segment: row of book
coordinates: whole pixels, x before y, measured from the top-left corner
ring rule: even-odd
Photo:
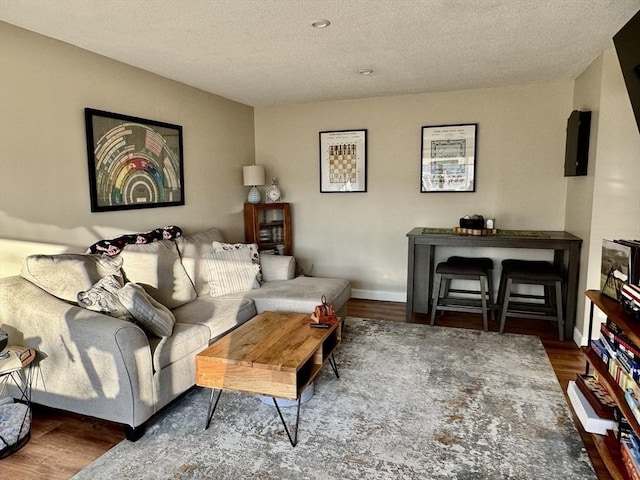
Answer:
[[[622,422],[618,432],[620,456],[625,469],[632,480],[640,480],[640,439],[634,431],[624,422]]]
[[[608,371],[625,393],[624,398],[636,421],[640,423],[640,388],[638,383],[640,379],[640,350],[611,319],[607,318],[606,323],[601,324],[599,340],[592,340],[591,347],[608,367]],[[578,380],[587,385],[592,392],[591,396],[585,395],[590,404],[597,407],[596,413],[603,418],[613,419],[615,427],[618,433],[620,454],[624,467],[631,479],[640,480],[640,440],[635,433],[604,387],[593,377],[585,379],[579,376]]]
[[[640,411],[637,407],[635,399],[640,399],[640,387],[638,383],[640,379],[640,350],[609,317],[600,327],[600,338],[591,341],[591,348],[602,360],[608,368],[609,372],[623,391],[629,393],[626,400],[637,421],[640,422]]]

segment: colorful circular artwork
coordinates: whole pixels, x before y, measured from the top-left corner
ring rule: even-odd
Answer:
[[[99,206],[109,206],[155,204],[180,201],[182,193],[180,182],[177,137],[175,146],[168,143],[172,138],[146,125],[135,123],[121,123],[105,133],[96,144],[95,151],[97,200]]]

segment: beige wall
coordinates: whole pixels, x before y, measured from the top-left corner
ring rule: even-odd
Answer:
[[[178,225],[188,232],[215,225],[222,229],[229,240],[243,240],[242,206],[246,193],[241,180],[241,166],[253,162],[254,152],[253,108],[187,86],[25,30],[0,22],[0,237],[87,246],[99,239],[127,232],[139,232],[170,224]],[[93,108],[182,125],[184,146],[185,206],[113,212],[90,213],[90,207],[84,114],[84,107]]]
[[[279,179],[285,200],[293,204],[294,250],[303,268],[315,275],[333,275],[352,279],[356,297],[404,301],[406,290],[406,233],[415,226],[453,227],[464,214],[479,213],[496,218],[498,228],[565,229],[585,239],[580,288],[598,288],[601,238],[640,237],[640,200],[638,196],[640,143],[614,50],[606,51],[575,82],[260,108],[254,109],[0,22],[0,238],[74,245],[79,251],[98,239],[175,223],[190,232],[216,224],[233,241],[242,239],[242,205],[247,193],[241,182],[241,166],[253,162],[255,141],[256,161]],[[179,207],[100,213],[90,213],[83,108],[90,107],[183,125],[184,133],[186,206]],[[419,194],[420,126],[478,122],[477,192]],[[318,131],[368,128],[368,193],[319,194]],[[564,179],[563,168],[566,118],[573,108],[594,110],[588,177]],[[11,246],[17,258],[28,252],[23,244],[6,241],[0,245],[3,262]],[[475,251],[499,259],[514,252]],[[518,250],[517,256],[535,258],[541,253]],[[60,249],[39,244],[38,249],[54,252]]]
[[[261,108],[255,109],[256,161],[280,179],[285,201],[293,203],[294,249],[303,267],[313,266],[313,275],[334,275],[352,279],[355,296],[404,301],[406,292],[407,234],[413,227],[454,227],[462,215],[477,213],[496,218],[498,228],[564,230],[566,182],[563,173],[566,120],[571,110],[572,82],[541,85],[501,88],[438,94],[415,95]],[[478,122],[477,189],[476,193],[419,193],[421,126]],[[356,129],[368,129],[368,191],[364,193],[319,193],[318,131]],[[518,255],[537,255],[541,253],[519,251]],[[483,253],[499,256],[495,251],[488,251]]]
[[[597,142],[598,136],[602,67],[602,57],[598,57],[574,82],[573,109],[592,112],[590,132],[588,167],[587,176],[567,177],[567,191],[565,217],[565,228],[583,239],[580,262],[581,266],[578,290],[578,299],[576,313],[576,324],[578,330],[583,331],[583,321],[585,314],[585,298],[581,295],[586,289],[587,265],[588,267],[593,201],[593,188],[595,179]]]
[[[585,289],[599,289],[602,239],[640,238],[640,134],[636,125],[615,51],[611,49],[603,53],[575,83],[584,87],[581,93],[576,89],[575,106],[591,106],[596,113],[597,128],[591,132],[596,135],[595,147],[595,165],[589,165],[589,175],[593,175],[592,205],[588,194],[577,194],[567,200],[574,205],[582,205],[584,217],[590,216],[590,228],[584,235],[586,242],[583,248],[583,258],[587,255],[582,270]],[[584,308],[584,325],[580,332],[586,333],[588,322],[588,309]]]

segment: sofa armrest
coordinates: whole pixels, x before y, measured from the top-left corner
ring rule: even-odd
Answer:
[[[20,276],[0,278],[0,325],[9,335],[9,343],[34,348],[37,352],[36,369],[32,399],[36,403],[129,425],[133,427],[139,426],[155,412],[152,357],[147,337],[141,329],[132,323],[81,308],[56,298]]]
[[[287,280],[295,278],[295,265],[296,267],[295,257],[291,256],[264,254],[260,253],[260,257],[261,267],[264,281]]]

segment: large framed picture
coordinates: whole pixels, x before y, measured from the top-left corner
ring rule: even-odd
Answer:
[[[355,192],[367,192],[367,129],[357,130],[331,131],[319,132],[320,166],[320,193]]]
[[[182,130],[181,126],[88,108],[85,108],[85,115],[91,206],[91,211],[95,212],[184,205],[184,180]]]
[[[422,126],[421,159],[421,179],[420,184],[421,192],[475,192],[475,184],[477,124],[463,124],[459,125]]]

